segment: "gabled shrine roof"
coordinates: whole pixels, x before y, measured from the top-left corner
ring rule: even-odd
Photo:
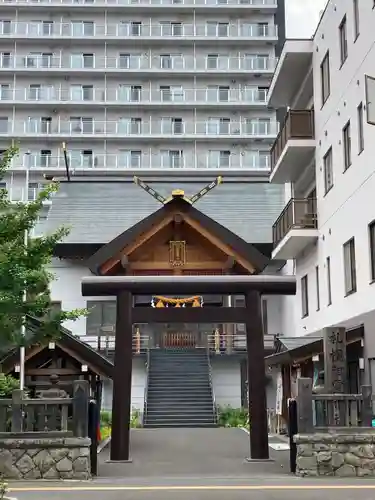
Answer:
[[[70,227],[70,233],[63,241],[68,244],[105,244],[161,208],[162,204],[153,198],[134,183],[132,179],[104,179],[73,178],[71,182],[61,182],[59,191],[53,198],[48,220],[42,229],[52,231],[64,224]],[[250,182],[243,180],[233,181],[224,179],[223,183],[194,204],[195,208],[221,225],[236,234],[247,243],[272,243],[272,225],[279,215],[284,205],[284,193],[283,186],[272,185],[265,182]],[[165,197],[169,197],[174,189],[182,189],[189,198],[207,184],[206,180],[193,181],[173,179],[169,182],[152,181],[145,179],[149,185]]]

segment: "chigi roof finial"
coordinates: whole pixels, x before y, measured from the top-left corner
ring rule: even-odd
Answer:
[[[190,198],[185,195],[185,191],[181,189],[174,189],[171,194],[170,198],[166,198],[159,193],[146,183],[140,179],[136,176],[133,177],[134,183],[141,187],[143,189],[150,195],[162,204],[166,204],[170,202],[174,199],[179,198],[191,204],[195,203],[217,186],[221,184],[223,180],[221,176],[219,176],[213,181],[204,187],[194,195]]]

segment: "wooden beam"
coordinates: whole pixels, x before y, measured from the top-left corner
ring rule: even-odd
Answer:
[[[26,369],[26,375],[33,376],[54,375],[62,376],[71,375],[79,375],[81,374],[80,370],[56,368],[29,368],[31,369]]]
[[[254,274],[255,270],[254,266],[239,255],[238,255],[236,251],[227,245],[223,243],[220,239],[213,235],[201,226],[195,221],[185,213],[181,214],[186,223],[199,233],[211,243],[218,248],[223,251],[226,255],[234,257],[237,262],[245,269],[249,271],[250,274]]]
[[[173,219],[173,215],[169,215],[169,216],[153,226],[151,230],[144,233],[136,240],[122,250],[119,254],[108,261],[100,268],[102,274],[107,274],[121,259],[122,254],[128,256],[138,248],[144,244],[151,238],[169,224],[170,224]]]
[[[101,296],[116,295],[123,290],[127,290],[134,294],[141,295],[170,295],[223,294],[243,294],[251,290],[255,290],[262,294],[269,295],[296,295],[296,280],[294,276],[278,275],[234,275],[206,276],[177,276],[172,279],[168,276],[96,276],[84,277],[81,282],[82,296]]]
[[[139,323],[244,323],[247,318],[246,308],[222,307],[206,307],[204,306],[200,308],[184,307],[177,308],[173,307],[164,308],[138,307],[133,308],[132,313],[132,323]]]
[[[147,270],[170,270],[175,268],[168,262],[154,262],[141,261],[137,262],[129,262],[129,269],[134,271]],[[190,262],[185,264],[178,269],[185,270],[221,270],[225,269],[226,262],[214,261],[204,261],[200,262]]]
[[[116,336],[116,344],[114,360],[113,380],[112,429],[112,434],[110,455],[111,461],[129,461],[130,443],[130,424],[131,402],[132,370],[132,308],[133,298],[131,293],[127,291],[121,291],[117,297]]]

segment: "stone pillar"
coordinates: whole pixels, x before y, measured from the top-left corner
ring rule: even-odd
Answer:
[[[129,461],[130,441],[129,442],[130,426],[132,371],[132,311],[133,301],[132,294],[127,291],[121,291],[117,297],[116,336],[113,377],[112,431],[111,448],[110,457],[112,461]]]
[[[342,394],[346,392],[347,386],[347,371],[346,348],[346,332],[345,328],[339,328],[326,328],[324,331],[324,381],[325,391],[329,394]],[[328,408],[328,425],[346,426],[346,405],[344,401],[333,401]]]
[[[245,294],[245,299],[247,312],[246,319],[247,357],[248,380],[249,396],[249,411],[251,426],[250,441],[251,460],[269,460],[268,431],[267,413],[266,382],[264,356],[264,340],[262,318],[261,296],[259,292],[255,291],[250,291]]]

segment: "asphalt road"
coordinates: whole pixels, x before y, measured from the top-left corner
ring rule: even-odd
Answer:
[[[54,485],[47,483],[16,486],[10,493],[19,500],[149,500],[226,500],[250,500],[302,500],[319,500],[324,496],[332,500],[373,500],[375,495],[375,481],[333,479],[327,480],[310,480],[295,478],[273,479],[268,477],[263,479],[259,478],[247,481],[231,479],[204,481],[196,479],[184,480],[183,484],[176,485],[176,480],[171,482],[165,479],[163,485],[139,484],[115,484],[99,482],[94,482],[83,484],[74,483],[61,485]]]

